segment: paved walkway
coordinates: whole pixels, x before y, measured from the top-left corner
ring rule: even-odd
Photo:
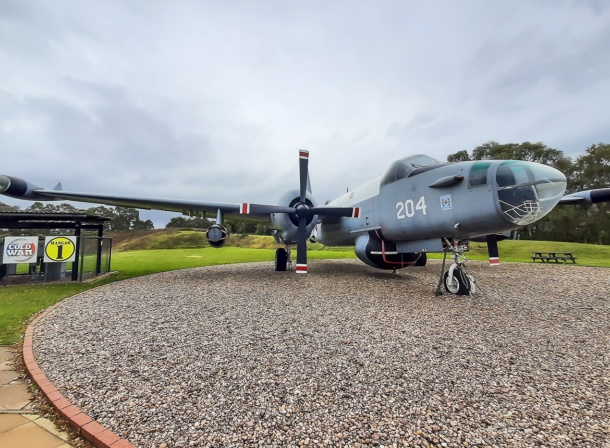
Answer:
[[[11,348],[6,346],[0,346],[0,448],[72,448],[67,442],[68,434],[55,426],[53,422],[36,414],[33,408],[32,397],[28,391],[27,384],[21,379],[13,364],[14,354]]]

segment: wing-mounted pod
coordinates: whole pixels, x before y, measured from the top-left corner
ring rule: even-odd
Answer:
[[[0,175],[0,193],[7,196],[18,199],[44,201],[53,200],[48,197],[36,194],[36,190],[42,190],[42,187],[22,179],[10,176]]]
[[[610,201],[610,188],[600,188],[602,189],[597,189],[582,191],[567,195],[562,197],[560,201],[561,204],[576,204],[589,205],[604,202]]]
[[[374,268],[387,269],[399,269],[416,264],[422,253],[404,253],[398,252],[394,242],[386,241],[383,238],[377,231],[371,231],[358,237],[355,243],[355,252],[358,258],[366,264]]]
[[[220,208],[217,212],[216,223],[207,228],[206,237],[211,247],[216,248],[221,248],[228,242],[229,234],[226,228],[223,224],[223,220],[224,216],[222,211]]]
[[[206,237],[211,247],[218,248],[223,247],[226,243],[228,239],[229,235],[227,229],[223,225],[219,224],[213,224],[207,229],[206,233]]]

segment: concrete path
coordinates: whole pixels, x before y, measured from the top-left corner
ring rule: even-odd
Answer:
[[[0,448],[24,448],[28,447],[47,448],[72,448],[67,442],[68,434],[56,427],[54,423],[49,420],[38,415],[33,409],[32,397],[29,392],[25,381],[19,378],[20,374],[16,370],[13,362],[14,354],[9,346],[0,346]]]

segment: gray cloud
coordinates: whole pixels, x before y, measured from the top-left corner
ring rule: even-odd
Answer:
[[[70,0],[21,2],[0,0],[0,158],[6,170],[51,187],[59,179],[49,167],[62,162],[64,188],[144,195],[239,201],[274,201],[283,190],[297,186],[297,149],[310,149],[312,183],[321,202],[382,173],[393,160],[421,151],[441,159],[461,149],[470,149],[486,141],[541,141],[575,156],[591,143],[608,140],[605,98],[610,95],[609,73],[610,11],[605,1],[539,0],[496,3],[474,0],[456,3],[445,0],[417,3],[394,0],[341,2],[203,2],[117,1],[93,2]]]

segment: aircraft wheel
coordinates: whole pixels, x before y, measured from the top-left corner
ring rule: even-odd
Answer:
[[[275,259],[275,270],[278,271],[286,271],[287,263],[287,253],[286,249],[282,248],[278,248],[277,250],[276,248]]]
[[[414,265],[415,266],[425,266],[427,262],[427,257],[426,253],[421,253],[419,257],[416,261]]]
[[[465,273],[460,269],[455,269],[453,272],[453,280],[450,284],[449,279],[449,271],[445,272],[444,277],[444,282],[445,288],[449,293],[459,295],[468,295],[470,290],[470,281]]]

